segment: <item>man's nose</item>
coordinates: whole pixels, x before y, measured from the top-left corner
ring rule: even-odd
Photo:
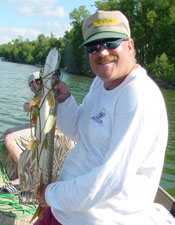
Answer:
[[[109,53],[108,49],[104,48],[104,47],[101,43],[99,51],[98,50],[98,54],[101,56],[105,56],[110,54]]]

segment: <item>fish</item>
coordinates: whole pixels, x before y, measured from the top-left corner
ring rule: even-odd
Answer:
[[[40,142],[37,149],[37,162],[40,170],[42,170],[43,180],[43,184],[49,184],[52,179],[53,156],[54,146],[55,125],[56,119],[56,113],[58,101],[57,100],[57,95],[58,91],[53,89],[52,83],[59,81],[61,74],[59,67],[61,56],[57,48],[53,48],[49,53],[46,59],[45,65],[41,74],[41,85],[40,89],[42,89],[42,98],[40,102],[38,115],[37,118],[37,122],[35,131],[36,135],[36,140]],[[41,169],[44,168],[44,170]]]
[[[61,55],[56,47],[51,49],[46,59],[44,67],[40,71],[40,81],[39,88],[37,92],[30,102],[31,108],[35,110],[36,119],[36,123],[34,129],[34,133],[31,128],[31,139],[28,144],[27,150],[22,153],[20,157],[19,168],[20,173],[20,184],[19,199],[21,203],[27,202],[27,198],[30,198],[30,194],[35,192],[44,184],[46,185],[52,182],[52,177],[54,154],[54,146],[56,119],[57,109],[58,103],[57,99],[58,91],[55,87],[57,87],[61,77],[60,66]],[[37,217],[42,218],[44,213],[44,209],[39,205],[31,221],[32,221]],[[26,173],[29,180],[27,190],[24,184],[26,179]],[[26,161],[30,166],[30,168],[27,168],[28,172],[23,166]],[[31,177],[30,170],[31,169],[33,174],[35,174],[36,178]],[[33,111],[32,109],[30,113],[30,118],[32,117]],[[36,198],[33,202],[37,202]]]
[[[39,143],[37,148],[35,152],[37,160],[37,167],[36,169],[41,171],[40,176],[40,187],[44,184],[48,184],[52,182],[53,159],[54,157],[54,141],[55,135],[56,117],[58,101],[57,100],[58,90],[53,88],[53,84],[58,83],[60,78],[61,74],[59,67],[61,56],[57,48],[53,48],[49,53],[46,59],[45,65],[41,73],[40,82],[42,87],[40,87],[42,94],[42,98],[40,102],[38,110],[37,123],[35,129],[36,139],[37,143]],[[44,209],[39,205],[31,221],[37,217],[42,218],[44,213]]]

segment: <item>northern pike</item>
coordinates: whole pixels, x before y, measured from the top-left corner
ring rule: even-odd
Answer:
[[[48,184],[52,182],[53,159],[54,157],[54,146],[55,128],[56,120],[57,98],[57,92],[59,91],[53,89],[53,84],[60,81],[59,80],[61,74],[59,67],[61,57],[60,54],[56,48],[53,48],[49,53],[46,59],[44,67],[40,72],[40,81],[39,90],[37,94],[33,97],[30,103],[31,108],[35,108],[35,113],[37,116],[37,122],[35,126],[35,131],[31,135],[31,139],[28,144],[27,148],[31,155],[24,158],[30,157],[31,164],[35,167],[31,169],[35,171],[36,181],[27,188],[29,189],[24,191],[23,179],[21,175],[20,188],[21,190],[19,194],[21,199],[26,197],[25,194],[30,193],[30,190],[36,190],[43,184]],[[39,206],[32,220],[37,216],[42,217],[43,209]],[[40,183],[38,186],[38,176]],[[31,115],[33,112],[31,109]]]

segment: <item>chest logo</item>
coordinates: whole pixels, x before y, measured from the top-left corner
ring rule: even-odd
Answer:
[[[101,112],[98,113],[97,116],[94,116],[90,118],[99,124],[99,125],[103,126],[103,118],[104,118],[106,114],[105,109],[102,109]]]

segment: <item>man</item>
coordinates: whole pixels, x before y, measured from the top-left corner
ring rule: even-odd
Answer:
[[[129,24],[127,18],[119,11],[99,11],[84,20],[83,27],[83,32],[84,42],[81,46],[85,46],[89,54],[90,65],[96,76],[92,84],[89,92],[80,106],[77,105],[66,84],[60,82],[58,99],[59,105],[58,110],[57,123],[61,131],[68,137],[77,142],[77,144],[70,152],[64,163],[60,176],[59,181],[43,187],[36,196],[39,200],[42,207],[47,207],[43,219],[36,222],[35,225],[47,224],[78,225],[111,225],[118,224],[123,225],[140,224],[148,225],[155,224],[148,211],[152,206],[158,187],[162,171],[168,134],[168,126],[167,115],[164,101],[160,91],[156,84],[149,78],[146,71],[140,65],[136,64],[135,56],[134,43],[131,37]]]
[[[16,127],[12,128],[9,128],[5,133],[3,139],[4,137],[4,141],[6,149],[12,157],[14,161],[18,164],[20,155],[26,148],[29,141],[31,137],[31,128],[30,123]],[[28,84],[31,90],[34,94],[37,93],[39,85],[40,79],[40,74],[39,72],[35,72],[31,74],[30,74],[28,78]],[[19,184],[19,179],[16,179],[7,184],[3,187],[3,190],[10,193],[15,193],[17,192],[17,188]],[[24,111],[29,112],[31,111],[30,103],[25,102],[23,106],[24,110]]]

